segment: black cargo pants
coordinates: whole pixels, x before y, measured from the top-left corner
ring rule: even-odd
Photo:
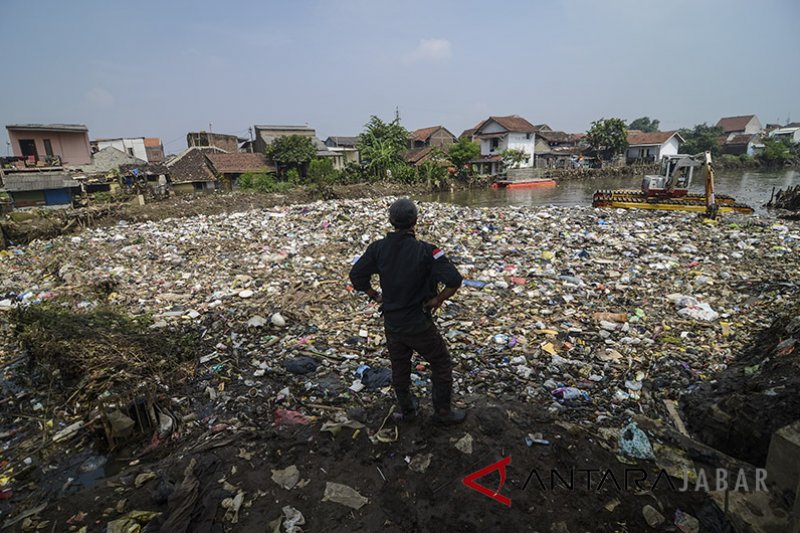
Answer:
[[[419,333],[411,334],[402,334],[386,331],[386,341],[392,368],[392,381],[395,391],[406,394],[410,388],[410,376],[412,368],[412,354],[414,350],[430,364],[432,374],[431,378],[433,385],[434,391],[441,391],[449,402],[449,394],[452,387],[452,361],[445,342],[435,325],[431,324],[429,328]]]

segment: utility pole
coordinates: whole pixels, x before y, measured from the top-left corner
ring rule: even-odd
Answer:
[[[252,127],[248,127],[249,139],[250,139],[249,148],[250,153],[253,153],[253,142],[254,144],[253,136],[253,132]]]

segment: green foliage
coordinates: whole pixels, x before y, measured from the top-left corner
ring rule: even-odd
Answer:
[[[755,160],[756,159],[752,156],[748,155],[747,153],[744,153],[739,155],[739,161],[742,162],[751,162]]]
[[[419,175],[416,168],[404,162],[397,162],[389,170],[389,174],[393,180],[405,183],[415,183],[419,180]]]
[[[311,161],[308,172],[307,181],[312,184],[319,185],[329,185],[337,181],[338,181],[339,173],[334,169],[332,161],[328,158],[319,158]]]
[[[684,141],[680,149],[681,153],[684,153],[692,155],[701,153],[709,150],[713,156],[719,155],[720,150],[719,139],[723,134],[721,128],[711,127],[704,123],[695,126],[694,129],[683,129],[679,132]]]
[[[255,173],[249,172],[241,175],[238,179],[237,183],[239,189],[246,190],[250,190],[264,193],[285,191],[292,186],[292,183],[286,182],[275,181],[272,175],[264,173]]]
[[[426,160],[420,164],[417,170],[418,176],[420,181],[424,181],[427,185],[433,189],[441,189],[447,184],[449,175],[446,167],[442,165],[443,161],[431,160]]]
[[[368,178],[365,169],[360,163],[348,162],[340,173],[339,181],[342,183],[356,183],[364,181]]]
[[[793,148],[790,142],[783,140],[768,137],[764,139],[764,150],[759,154],[759,158],[767,165],[781,165],[791,162],[795,156]]]
[[[655,132],[659,131],[659,127],[660,121],[657,119],[651,119],[646,116],[645,117],[641,117],[634,120],[629,124],[627,129],[632,130],[639,130],[645,132]]]
[[[506,149],[500,154],[503,161],[506,166],[513,168],[518,168],[521,163],[526,160],[529,156],[525,151],[518,149]]]
[[[300,184],[301,180],[301,176],[299,171],[295,168],[290,168],[286,173],[286,177],[289,184],[295,185]]]
[[[279,168],[284,167],[290,169],[301,170],[305,168],[307,164],[315,158],[316,154],[316,150],[311,139],[309,137],[297,135],[291,135],[276,138],[267,149],[267,154],[276,164]]]
[[[99,192],[93,193],[93,200],[97,203],[111,203],[113,199],[111,193],[103,191],[104,192]]]
[[[615,156],[624,152],[628,148],[627,136],[627,132],[624,121],[618,118],[602,119],[592,122],[591,127],[587,133],[587,142],[598,154],[603,160],[610,160]]]
[[[741,160],[738,156],[730,154],[725,154],[721,156],[720,155],[719,160],[724,163],[737,163]]]
[[[359,135],[357,145],[364,163],[366,172],[375,179],[385,179],[388,175],[388,171],[398,165],[403,163],[403,156],[407,150],[408,142],[408,131],[399,122],[399,117],[388,123],[373,115],[365,126],[366,130]]]
[[[466,137],[462,137],[455,143],[449,146],[448,153],[448,158],[456,168],[459,176],[467,175],[471,174],[471,167],[468,163],[476,159],[480,156],[480,145]]]

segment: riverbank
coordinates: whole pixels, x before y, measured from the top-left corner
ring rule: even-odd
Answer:
[[[2,321],[3,421],[8,498],[0,501],[4,521],[29,513],[27,525],[63,529],[66,522],[96,532],[138,510],[141,520],[190,520],[193,529],[209,523],[245,531],[283,517],[284,524],[302,515],[306,531],[389,530],[501,527],[511,530],[616,530],[620,522],[642,531],[655,510],[669,524],[690,515],[708,529],[725,521],[705,491],[682,493],[663,484],[647,494],[608,483],[596,490],[543,490],[525,486],[530,472],[577,468],[609,469],[621,481],[627,468],[672,472],[680,485],[680,468],[698,468],[697,460],[748,469],[753,467],[661,432],[677,428],[669,403],[729,366],[776,314],[796,300],[800,285],[800,224],[733,215],[713,224],[689,214],[544,207],[475,208],[422,203],[419,236],[440,246],[469,281],[436,317],[455,360],[456,398],[472,411],[467,425],[449,430],[432,427],[425,418],[413,425],[395,424],[388,414],[393,399],[384,372],[389,366],[377,307],[351,291],[346,276],[354,257],[386,230],[387,198],[327,201],[114,224],[0,253],[0,314],[50,303],[72,333],[69,339],[54,337],[51,319]],[[511,509],[464,486],[463,476],[511,455],[507,484],[499,492],[513,499]],[[640,459],[621,448],[620,439],[633,420],[646,430],[654,459]],[[428,365],[418,360],[413,383],[427,415],[430,384]],[[366,499],[331,496],[329,483],[348,485]],[[121,354],[135,358],[136,365],[114,367]],[[492,478],[477,481],[494,488]]]

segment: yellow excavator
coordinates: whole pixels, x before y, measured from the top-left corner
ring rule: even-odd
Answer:
[[[605,207],[639,209],[676,210],[705,213],[708,218],[715,218],[718,213],[734,212],[752,214],[754,209],[744,204],[737,203],[733,197],[715,194],[714,175],[711,153],[707,151],[696,155],[672,155],[663,157],[661,163],[661,172],[657,175],[644,175],[641,190],[599,190],[594,193],[592,206],[597,207]],[[703,194],[689,192],[695,171],[702,167],[705,171],[705,190]]]

